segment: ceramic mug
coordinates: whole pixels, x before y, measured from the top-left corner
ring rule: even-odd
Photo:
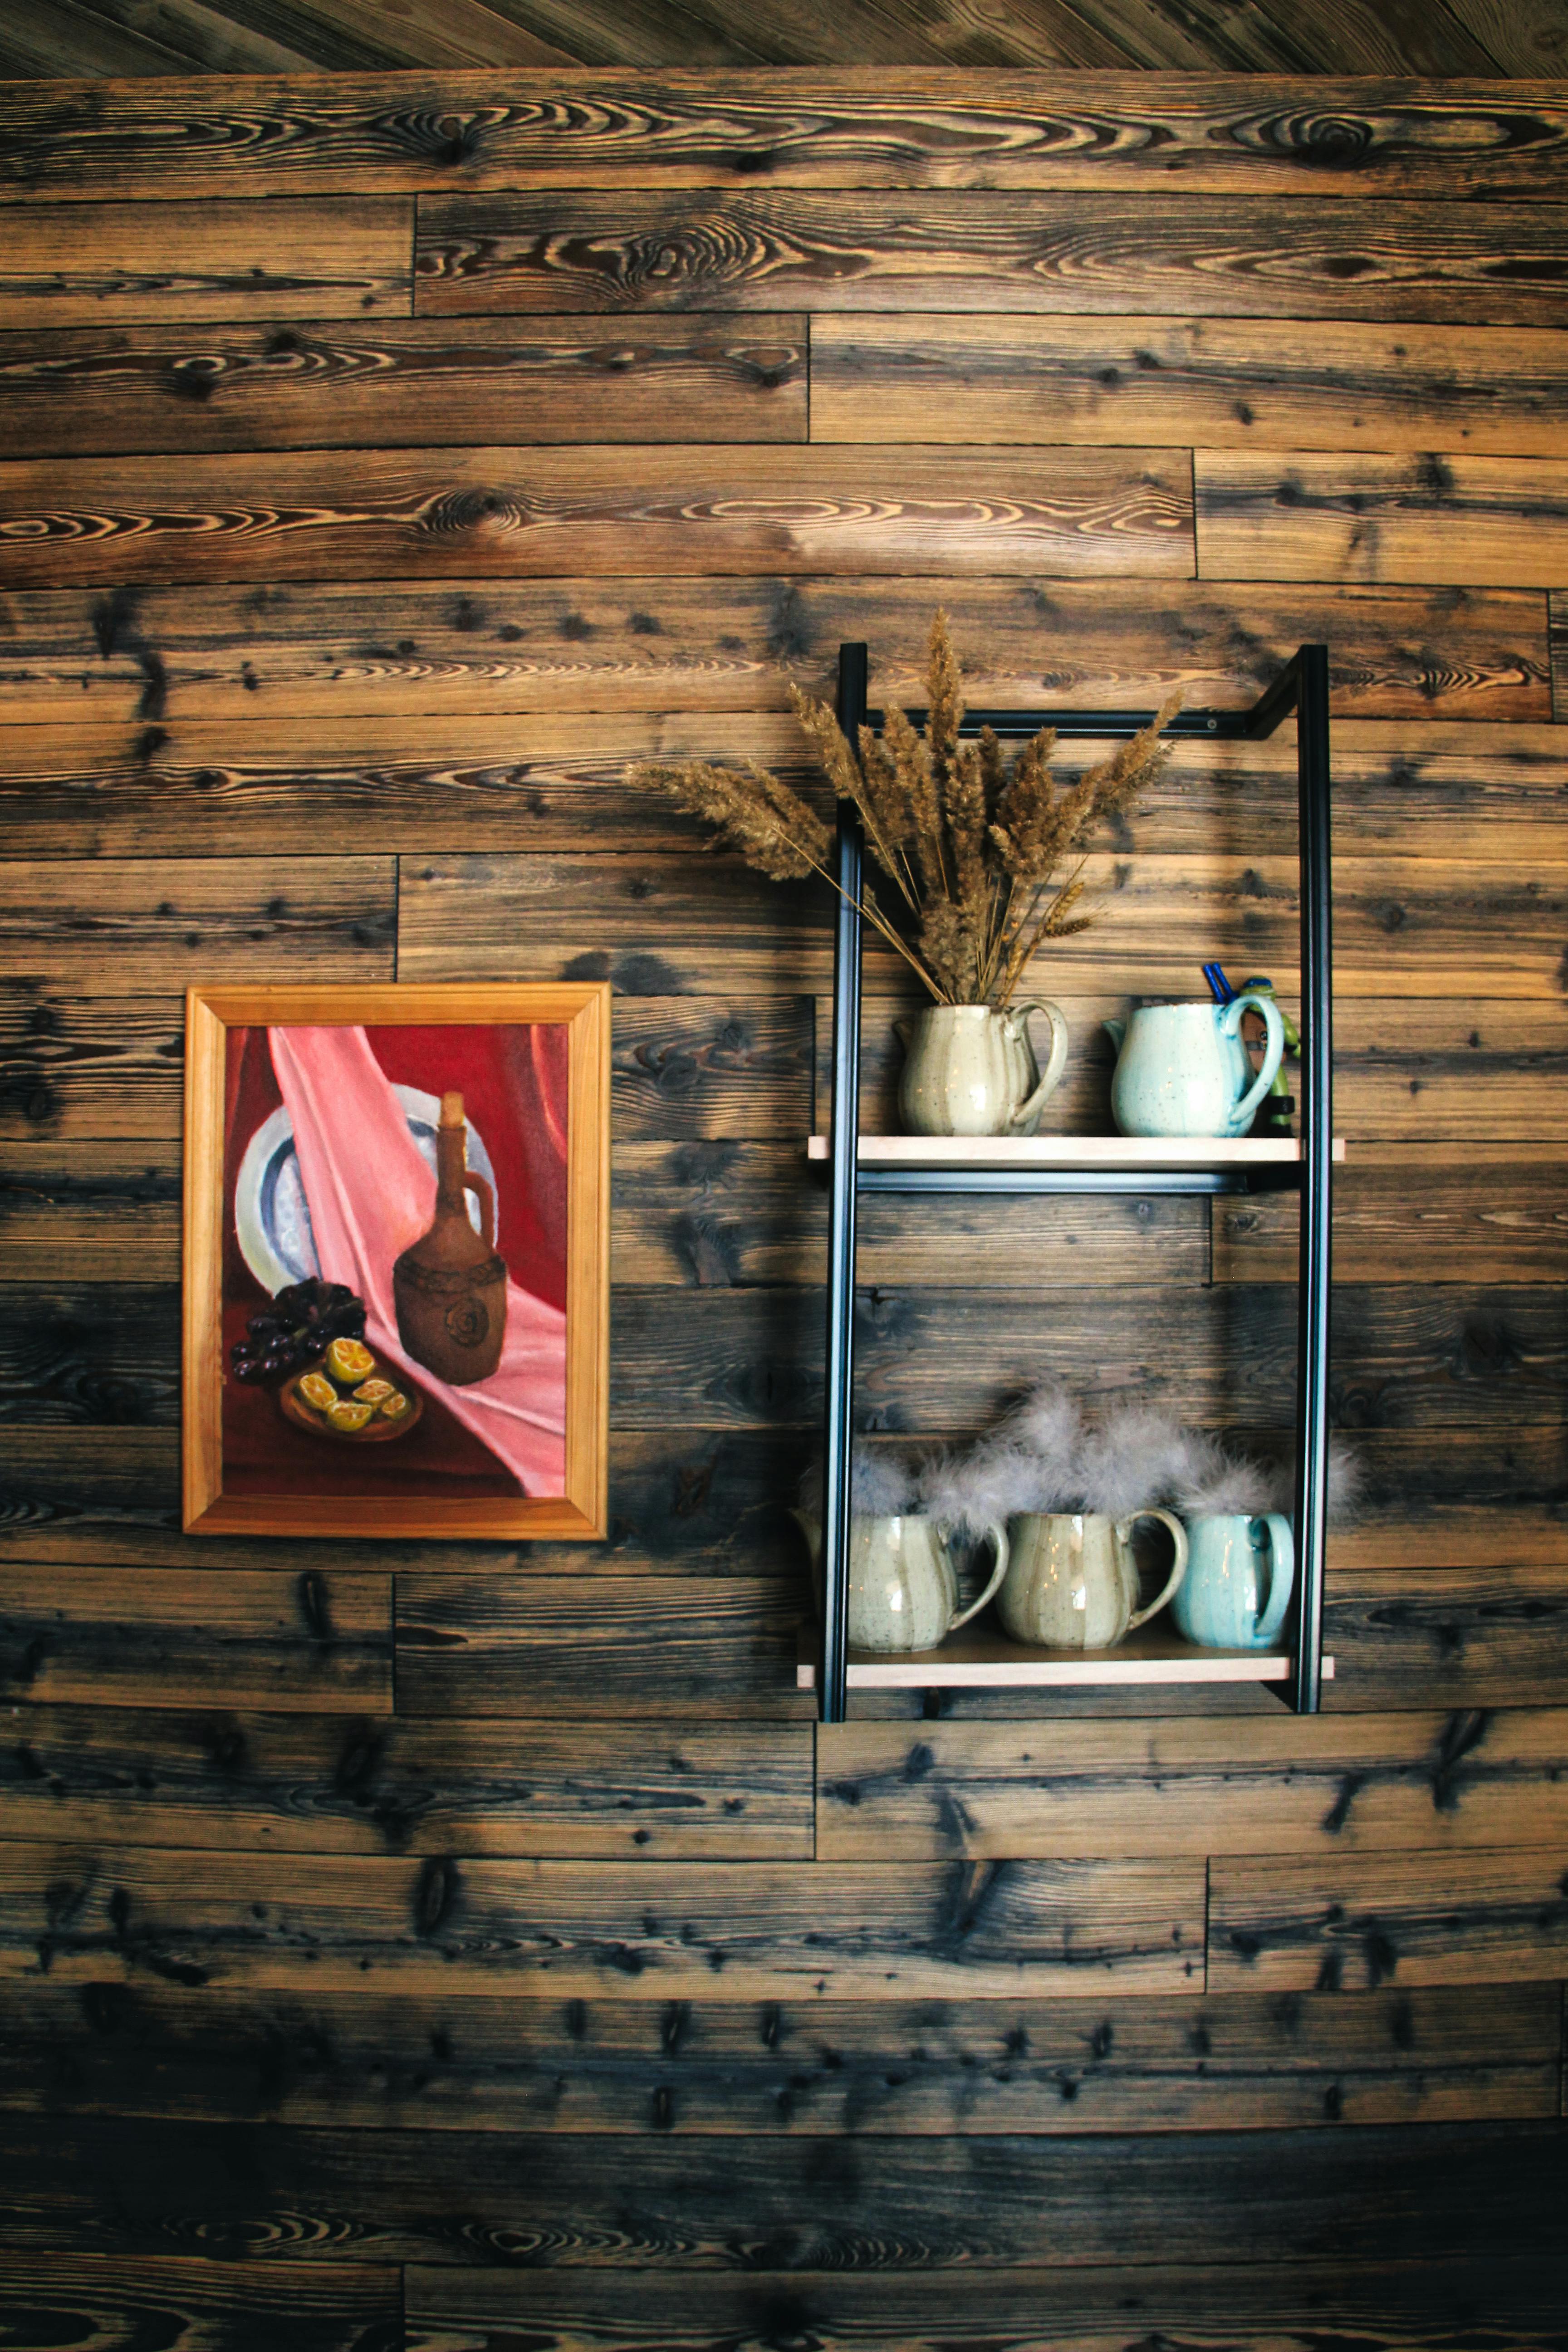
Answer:
[[[1009,1565],[1009,1540],[1004,1527],[993,1521],[984,1530],[995,1548],[995,1564],[983,1591],[968,1608],[960,1609],[958,1575],[952,1559],[951,1532],[942,1523],[921,1516],[852,1517],[848,1551],[848,1643],[852,1649],[885,1654],[934,1649],[952,1632],[976,1615],[996,1593]],[[807,1513],[794,1515],[810,1547],[820,1612],[821,1522]]]
[[[1230,1649],[1265,1649],[1272,1646],[1279,1635],[1293,1588],[1294,1559],[1291,1523],[1280,1514],[1216,1515],[1195,1517],[1188,1523],[1189,1559],[1186,1575],[1173,1603],[1173,1620],[1183,1636],[1201,1645]]]
[[[1056,1003],[1043,1000],[1003,1008],[984,1005],[929,1005],[914,1017],[893,1024],[907,1055],[900,1079],[898,1108],[906,1133],[947,1136],[1033,1135],[1045,1105],[1060,1082],[1070,1042],[1065,1016]],[[1044,1012],[1050,1025],[1051,1045],[1044,1075],[1039,1072],[1029,1035],[1029,1015]]]
[[[1011,1560],[998,1597],[998,1613],[1005,1631],[1016,1641],[1052,1648],[1099,1650],[1114,1646],[1163,1609],[1178,1592],[1187,1566],[1188,1540],[1181,1523],[1165,1510],[1146,1510],[1119,1520],[1099,1514],[1023,1515],[1010,1521]],[[1146,1518],[1160,1521],[1172,1536],[1174,1558],[1167,1582],[1152,1603],[1140,1609],[1140,1576],[1131,1540],[1134,1525]]]
[[[1112,1116],[1119,1132],[1129,1137],[1228,1139],[1244,1136],[1279,1070],[1284,1041],[1281,1015],[1272,998],[1244,991],[1225,1006],[1201,1001],[1136,1007],[1126,1023],[1110,1019],[1103,1024],[1119,1048],[1111,1087]],[[1239,1033],[1242,1017],[1250,1009],[1265,1021],[1267,1039],[1262,1067],[1255,1078]]]

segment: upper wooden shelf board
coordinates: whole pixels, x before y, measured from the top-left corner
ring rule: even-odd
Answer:
[[[858,1144],[858,1165],[933,1168],[1104,1170],[1136,1171],[1234,1169],[1300,1164],[1300,1143],[1289,1139],[1146,1139],[1100,1135],[973,1138],[939,1138],[900,1136],[861,1136]],[[827,1161],[831,1155],[830,1138],[813,1134],[806,1143],[810,1161]],[[1344,1138],[1333,1139],[1332,1159],[1342,1162],[1347,1155]]]
[[[967,1628],[938,1649],[881,1655],[850,1650],[847,1671],[849,1687],[865,1689],[924,1688],[986,1689],[1230,1683],[1282,1683],[1289,1680],[1293,1661],[1289,1652],[1217,1650],[1189,1643],[1157,1625],[1147,1627],[1114,1649],[1094,1652],[1038,1649],[1015,1643],[987,1623]],[[797,1664],[797,1688],[809,1691],[816,1685],[816,1628],[802,1626]],[[1325,1679],[1334,1677],[1334,1659],[1324,1657],[1321,1670]]]

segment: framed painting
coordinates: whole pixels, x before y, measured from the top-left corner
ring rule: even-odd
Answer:
[[[610,1003],[605,984],[193,989],[187,998],[184,1152],[184,1522],[186,1530],[346,1537],[596,1538],[606,1531]]]

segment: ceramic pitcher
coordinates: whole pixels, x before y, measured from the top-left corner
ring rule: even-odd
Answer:
[[[1224,1007],[1204,1001],[1136,1007],[1127,1023],[1109,1019],[1104,1025],[1119,1047],[1111,1091],[1111,1108],[1117,1128],[1124,1136],[1232,1138],[1244,1135],[1279,1071],[1284,1042],[1280,1014],[1272,998],[1244,991]],[[1264,1020],[1267,1036],[1263,1065],[1255,1079],[1239,1032],[1242,1016],[1250,1008]]]
[[[1264,1516],[1216,1515],[1198,1517],[1188,1523],[1189,1556],[1187,1572],[1172,1604],[1173,1622],[1184,1637],[1202,1645],[1235,1649],[1267,1649],[1279,1635],[1293,1587],[1294,1559],[1291,1527],[1286,1517],[1271,1513]]]
[[[1188,1540],[1180,1522],[1165,1510],[1148,1510],[1119,1520],[1099,1514],[1025,1515],[1010,1520],[1011,1559],[998,1598],[998,1613],[1005,1631],[1016,1641],[1055,1648],[1099,1650],[1114,1646],[1163,1609],[1179,1591],[1187,1564]],[[1149,1606],[1139,1608],[1140,1578],[1131,1542],[1133,1527],[1142,1519],[1157,1519],[1172,1534],[1174,1559],[1164,1588]]]
[[[885,1654],[931,1649],[980,1612],[997,1591],[1009,1565],[1007,1532],[993,1522],[984,1531],[996,1549],[993,1572],[977,1600],[962,1610],[949,1529],[940,1522],[920,1516],[852,1517],[849,1546],[848,1643],[851,1648]],[[808,1541],[821,1610],[821,1524],[815,1516],[798,1511],[793,1514]]]
[[[1068,1026],[1059,1007],[1047,1000],[1007,1007],[930,1005],[910,1020],[893,1024],[906,1054],[898,1096],[904,1131],[913,1134],[955,1136],[1033,1135],[1044,1107],[1060,1081],[1068,1051]],[[1050,1024],[1051,1045],[1044,1076],[1040,1074],[1029,1036],[1029,1014],[1043,1012]]]

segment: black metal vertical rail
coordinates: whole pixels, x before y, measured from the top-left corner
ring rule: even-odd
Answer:
[[[835,942],[829,1253],[827,1284],[822,1549],[823,1598],[817,1712],[822,1722],[845,1720],[847,1698],[854,1316],[858,1191],[859,1046],[860,1036],[862,829],[853,803],[839,803],[836,877],[839,887]],[[853,747],[867,716],[868,654],[866,643],[840,645],[837,709],[838,723]]]
[[[1331,824],[1328,650],[1324,645],[1305,645],[1296,656],[1300,886],[1300,996],[1303,1033],[1295,1521],[1298,1555],[1298,1628],[1291,1696],[1297,1712],[1316,1713],[1321,1704],[1323,1587],[1327,1505],[1329,1363],[1331,1284],[1332,1055],[1331,1014]]]

